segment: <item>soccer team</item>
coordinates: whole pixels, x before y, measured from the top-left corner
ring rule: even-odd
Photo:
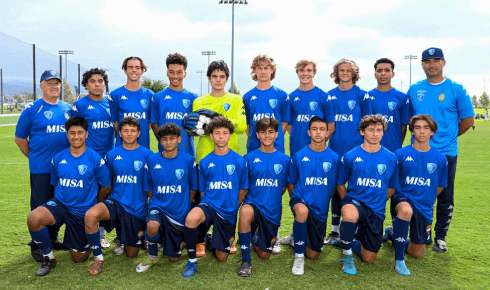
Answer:
[[[289,94],[271,84],[277,70],[274,60],[267,55],[258,54],[251,64],[251,75],[258,85],[241,97],[224,91],[230,72],[224,61],[212,61],[206,73],[212,88],[211,93],[200,97],[184,88],[188,60],[179,53],[169,54],[166,61],[169,86],[157,94],[141,86],[140,79],[148,68],[140,57],[127,57],[121,66],[127,77],[127,83],[104,97],[104,91],[109,82],[104,70],[94,68],[84,73],[82,84],[90,93],[70,106],[59,100],[62,80],[56,71],[44,71],[39,85],[44,94],[20,115],[14,140],[29,160],[32,210],[27,219],[31,239],[31,255],[42,264],[35,274],[45,276],[58,264],[52,250],[70,250],[74,262],[84,262],[93,251],[94,261],[88,272],[98,275],[104,266],[103,248],[111,247],[105,234],[115,229],[117,234],[113,254],[137,258],[140,247],[148,247],[149,254],[136,268],[137,273],[148,271],[157,260],[159,250],[175,263],[185,247],[189,256],[182,275],[192,277],[197,271],[197,258],[206,255],[206,244],[218,260],[224,262],[236,250],[234,242],[238,211],[238,242],[243,256],[237,275],[244,277],[252,275],[251,248],[264,260],[281,251],[280,244],[293,245],[295,254],[292,274],[303,275],[305,258],[318,259],[325,244],[340,247],[343,252],[343,273],[356,274],[353,252],[364,262],[373,263],[383,241],[392,241],[395,251],[395,272],[410,275],[404,259],[405,253],[420,259],[427,244],[432,243],[431,230],[434,203],[438,200],[433,251],[444,252],[448,250],[445,238],[452,218],[454,186],[458,149],[457,139],[472,126],[474,113],[470,98],[462,86],[443,76],[443,69],[446,63],[441,48],[430,48],[422,52],[422,65],[427,79],[413,85],[406,95],[392,87],[391,80],[395,75],[393,62],[387,58],[378,59],[374,65],[377,87],[367,93],[355,84],[360,78],[358,65],[352,60],[343,58],[334,65],[331,77],[338,86],[327,93],[315,86],[316,62],[300,60],[295,67],[300,83],[299,88]],[[282,211],[282,196],[287,188],[294,217],[293,232],[279,240]],[[214,115],[194,149],[193,125],[199,123],[198,109],[206,109]],[[246,156],[238,155],[238,134],[248,133]],[[387,200],[391,202],[392,225],[383,229]],[[150,128],[159,142],[159,153],[150,151]],[[286,131],[290,134],[290,157],[285,154],[284,138]],[[408,126],[412,136],[411,145],[401,148]],[[332,215],[331,233],[326,237],[329,207]],[[58,238],[59,226],[66,224],[63,244]],[[184,130],[182,122],[186,117],[191,127]]]

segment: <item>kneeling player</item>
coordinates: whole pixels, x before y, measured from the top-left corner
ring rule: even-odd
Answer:
[[[319,256],[323,249],[323,244],[326,232],[326,225],[329,209],[329,205],[336,183],[339,161],[339,156],[329,148],[327,148],[325,140],[327,133],[327,121],[317,116],[310,118],[308,134],[311,138],[311,143],[296,153],[291,160],[290,167],[290,173],[288,179],[288,188],[290,196],[290,206],[294,216],[293,230],[295,258],[292,270],[293,275],[304,275],[304,255],[310,259],[318,259]]]
[[[85,232],[94,254],[94,265],[88,270],[91,275],[96,275],[100,273],[104,264],[104,258],[102,254],[100,239],[100,233],[96,223],[100,222],[109,233],[117,226],[121,227],[120,245],[115,245],[114,254],[122,254],[126,250],[127,257],[136,258],[139,251],[137,244],[139,240],[138,234],[145,231],[145,219],[147,212],[147,195],[143,189],[143,181],[148,160],[153,152],[137,143],[140,132],[140,123],[136,118],[127,116],[119,123],[119,132],[123,144],[108,152],[106,156],[108,167],[112,177],[113,185],[110,198],[95,205],[85,215]]]
[[[234,238],[238,208],[247,193],[248,185],[248,177],[246,160],[228,147],[228,142],[234,131],[234,125],[224,116],[218,116],[213,119],[207,128],[210,137],[214,142],[214,151],[201,160],[199,164],[199,190],[202,196],[201,203],[192,209],[187,216],[185,224],[185,240],[189,257],[183,276],[192,277],[197,270],[196,246],[198,237],[198,226],[205,222],[207,231],[213,224],[213,236],[208,241],[213,250],[213,253],[219,261],[223,262],[227,260]]]
[[[340,246],[343,250],[343,271],[348,274],[356,274],[357,272],[353,259],[352,250],[366,263],[374,263],[381,244],[387,197],[393,193],[397,182],[397,160],[395,155],[379,144],[387,127],[386,118],[378,114],[364,116],[358,129],[364,139],[363,143],[345,154],[342,158],[337,185],[337,189],[342,199],[342,206],[341,210],[343,219],[340,226],[340,239],[335,240],[331,245]],[[345,182],[349,183],[346,191]]]
[[[447,179],[448,169],[446,157],[430,146],[429,141],[437,130],[437,123],[427,114],[414,116],[409,123],[409,128],[414,138],[413,144],[400,149],[395,152],[399,165],[399,185],[394,196],[391,209],[392,216],[396,216],[393,221],[393,228],[387,226],[383,240],[392,240],[395,251],[395,272],[404,275],[411,275],[405,264],[404,257],[405,251],[410,255],[416,258],[421,258],[424,252],[427,243],[431,241],[430,230],[433,217],[433,207],[437,196],[447,185]],[[406,238],[410,226],[410,239]]]
[[[43,263],[36,273],[39,276],[45,276],[58,264],[53,252],[47,226],[65,223],[66,227],[64,239],[64,244],[70,248],[72,258],[76,263],[85,261],[90,253],[84,231],[84,215],[97,201],[97,194],[100,200],[110,192],[111,184],[109,173],[103,159],[94,151],[86,146],[85,141],[88,136],[88,123],[83,117],[71,117],[65,124],[70,147],[55,155],[51,162],[51,185],[55,186],[54,198],[33,210],[29,215],[27,221],[31,237],[41,250],[43,254]],[[102,187],[98,193],[98,186]]]
[[[147,218],[147,228],[145,236],[149,246],[149,252],[148,259],[137,266],[136,272],[145,272],[157,261],[158,253],[158,242],[163,239],[163,247],[164,255],[168,256],[170,260],[174,262],[178,261],[182,250],[181,246],[184,239],[184,226],[186,217],[190,210],[191,203],[198,188],[196,166],[194,159],[189,153],[179,152],[178,147],[181,140],[182,130],[174,123],[168,123],[159,128],[157,135],[164,150],[155,154],[150,158],[145,178],[145,190],[152,193],[149,202],[149,214]]]
[[[248,277],[251,273],[251,269],[250,242],[252,242],[259,257],[263,259],[268,259],[277,240],[276,236],[280,224],[282,212],[282,196],[286,189],[288,172],[290,160],[288,156],[274,148],[274,141],[278,137],[279,123],[275,118],[263,118],[256,123],[256,134],[261,144],[260,148],[249,153],[244,156],[248,166],[249,191],[240,210],[239,226],[238,227],[242,256],[242,264],[237,274],[242,277]]]

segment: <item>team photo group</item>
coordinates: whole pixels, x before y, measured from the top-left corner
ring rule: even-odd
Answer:
[[[302,58],[294,67],[300,86],[290,94],[271,84],[277,71],[273,57],[261,53],[254,58],[250,67],[256,86],[241,97],[224,90],[231,72],[223,60],[211,62],[206,73],[212,93],[199,96],[184,88],[187,65],[186,57],[178,53],[169,54],[166,59],[168,86],[157,94],[141,86],[141,78],[148,68],[142,58],[131,56],[123,61],[122,67],[128,83],[104,96],[109,80],[104,69],[94,68],[83,73],[82,84],[89,93],[71,105],[60,100],[61,76],[54,70],[46,70],[39,79],[43,96],[22,111],[15,132],[15,142],[29,161],[31,196],[31,211],[27,218],[32,258],[41,264],[36,273],[39,277],[49,274],[58,264],[54,251],[70,251],[73,262],[82,263],[93,253],[94,259],[87,271],[92,275],[99,275],[105,265],[102,250],[112,247],[106,235],[115,230],[112,254],[138,259],[139,250],[148,250],[135,269],[139,273],[149,271],[158,260],[159,252],[176,263],[186,249],[188,257],[182,275],[189,278],[198,273],[198,258],[213,254],[219,262],[226,262],[230,254],[242,255],[237,275],[248,278],[252,272],[252,249],[261,260],[281,252],[281,245],[294,247],[293,275],[304,275],[305,259],[319,259],[325,246],[344,254],[338,269],[349,275],[357,274],[357,262],[374,263],[383,242],[394,246],[394,274],[411,275],[405,261],[405,254],[421,259],[428,244],[437,252],[448,252],[446,237],[453,216],[455,179],[458,151],[458,137],[473,126],[475,115],[470,97],[461,85],[444,76],[445,58],[441,48],[430,47],[422,52],[421,63],[426,79],[411,86],[406,94],[394,88],[390,82],[395,75],[395,63],[386,57],[373,61],[373,73],[378,86],[368,92],[355,84],[360,80],[359,66],[349,58],[340,59],[332,68],[333,89],[325,91],[314,85],[317,63]],[[283,194],[288,191],[289,206],[294,218],[290,235],[280,238]],[[245,156],[239,154],[239,134],[247,134]],[[149,150],[152,137],[158,142],[158,153]],[[410,145],[402,147],[408,128],[411,139]],[[65,224],[64,241],[59,238],[60,227]],[[331,231],[327,234],[327,221],[330,210]],[[385,224],[387,202],[391,211]],[[289,134],[289,149],[284,143]]]

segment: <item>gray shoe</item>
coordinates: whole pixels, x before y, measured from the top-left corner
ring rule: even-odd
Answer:
[[[50,270],[56,266],[57,265],[57,261],[56,258],[52,259],[48,258],[50,257],[45,256],[44,258],[43,256],[43,262],[40,268],[37,270],[36,275],[39,276],[44,276],[48,274],[49,274]]]
[[[433,250],[437,252],[444,252],[448,251],[448,249],[446,241],[441,239],[435,239],[434,245],[433,246]]]

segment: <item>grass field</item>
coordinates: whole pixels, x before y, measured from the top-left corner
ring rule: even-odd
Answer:
[[[422,259],[405,258],[413,276],[403,277],[393,271],[394,251],[391,244],[385,243],[379,252],[377,261],[370,265],[357,261],[358,274],[354,276],[343,274],[338,259],[342,258],[341,249],[326,246],[318,261],[306,260],[305,276],[295,276],[290,273],[294,258],[293,248],[282,246],[282,253],[272,256],[270,260],[260,260],[253,251],[253,272],[251,278],[239,278],[236,273],[239,266],[240,252],[231,256],[227,263],[220,263],[210,254],[198,260],[200,273],[190,279],[183,278],[181,274],[187,258],[186,250],[178,263],[173,263],[160,256],[159,263],[146,273],[136,273],[135,268],[139,261],[112,255],[112,248],[104,251],[106,263],[102,273],[96,277],[90,276],[87,271],[93,260],[78,264],[72,263],[69,252],[55,252],[59,265],[46,277],[36,277],[35,272],[39,266],[31,257],[27,243],[30,239],[25,220],[30,210],[29,168],[26,160],[13,141],[15,126],[0,127],[0,174],[1,178],[0,207],[0,288],[13,289],[42,288],[65,289],[276,289],[432,289],[490,289],[490,254],[488,250],[490,237],[490,197],[489,193],[490,183],[490,123],[477,120],[475,130],[470,130],[460,138],[460,149],[455,187],[455,206],[453,219],[447,239],[449,251],[445,253],[435,253],[428,247]],[[288,205],[287,193],[283,199],[283,216],[281,230],[282,237],[291,231],[293,218]],[[245,154],[245,142],[241,142],[240,154]],[[331,229],[328,222],[327,234]],[[148,253],[141,252],[140,258]],[[151,145],[156,151],[156,143]],[[115,236],[111,232],[110,240]]]

